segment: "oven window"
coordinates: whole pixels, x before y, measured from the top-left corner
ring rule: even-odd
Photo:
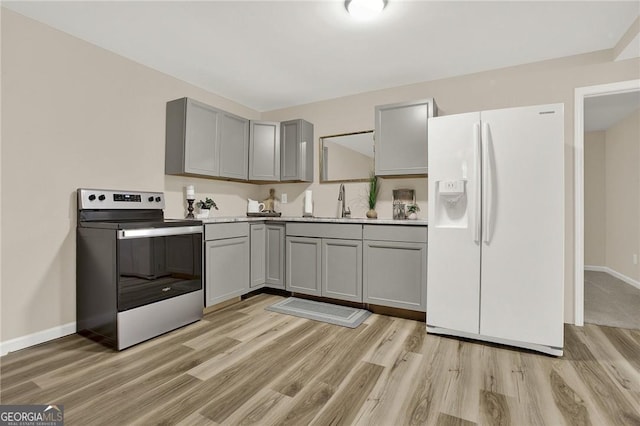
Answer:
[[[198,290],[202,289],[202,268],[201,264],[202,242],[202,233],[184,235],[128,239],[118,240],[118,310],[123,311]]]

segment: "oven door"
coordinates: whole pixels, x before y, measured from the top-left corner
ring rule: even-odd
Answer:
[[[122,230],[118,231],[117,255],[118,259],[118,311],[124,311],[202,289],[202,226],[194,226]]]

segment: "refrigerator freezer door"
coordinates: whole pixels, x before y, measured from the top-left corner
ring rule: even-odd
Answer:
[[[479,333],[480,243],[478,236],[480,176],[478,151],[479,135],[476,129],[480,119],[479,112],[433,118],[429,120],[429,144],[428,148],[429,170],[428,188],[429,198],[428,216],[430,220],[428,231],[427,282],[427,326]]]
[[[484,204],[484,222],[490,229],[483,229],[480,302],[480,335],[561,348],[563,343],[564,241],[564,113],[562,104],[549,105],[481,112],[484,130],[483,141],[485,156],[482,161],[490,170],[485,170]]]

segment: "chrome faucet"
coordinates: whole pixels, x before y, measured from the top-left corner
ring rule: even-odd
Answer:
[[[351,213],[349,208],[346,207],[346,203],[345,190],[344,184],[340,184],[338,200],[340,203],[341,208],[340,209],[340,218],[350,217]]]

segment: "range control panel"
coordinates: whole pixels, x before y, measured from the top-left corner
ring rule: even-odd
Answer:
[[[84,189],[77,190],[78,196],[78,208],[83,210],[86,209],[164,209],[165,205],[164,196],[163,192],[149,192],[127,191],[114,190]]]

